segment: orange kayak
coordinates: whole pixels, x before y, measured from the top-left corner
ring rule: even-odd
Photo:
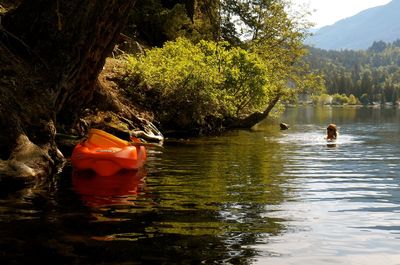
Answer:
[[[90,129],[88,139],[76,145],[71,156],[71,162],[74,169],[78,171],[83,170],[92,170],[101,176],[110,176],[115,174],[122,169],[133,170],[139,169],[144,165],[147,156],[145,147],[138,145],[133,146],[130,143],[104,131],[96,129]],[[131,138],[135,142],[140,142],[140,140],[136,138]]]

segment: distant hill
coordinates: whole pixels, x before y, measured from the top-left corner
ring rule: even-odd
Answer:
[[[372,8],[363,11],[351,17],[339,21],[332,25],[323,27],[316,31],[313,36],[306,40],[306,44],[319,48],[329,50],[339,50],[343,49],[356,50],[364,50],[371,46],[374,41],[380,41],[391,42],[400,38],[400,0],[392,0],[391,2],[385,5]]]

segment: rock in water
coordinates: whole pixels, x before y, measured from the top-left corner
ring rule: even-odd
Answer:
[[[289,125],[285,123],[280,123],[280,128],[281,130],[285,130],[289,129]]]

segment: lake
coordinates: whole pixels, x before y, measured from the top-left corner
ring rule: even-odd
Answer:
[[[252,130],[230,132],[222,135],[185,140],[167,140],[163,150],[151,149],[145,170],[135,173],[123,172],[111,178],[74,174],[69,166],[56,179],[31,187],[2,187],[0,195],[0,264],[254,264],[386,264],[400,264],[400,108],[364,108],[300,107],[287,109],[278,122],[265,121]],[[324,140],[326,125],[336,123],[339,129],[339,137],[335,143],[328,143]],[[279,121],[289,123],[290,130],[279,131]]]

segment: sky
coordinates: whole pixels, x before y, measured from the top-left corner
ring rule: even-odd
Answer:
[[[304,5],[309,7],[312,12],[312,16],[308,19],[316,24],[313,28],[318,28],[329,25],[333,24],[338,21],[345,18],[352,16],[364,10],[369,8],[387,4],[392,0],[291,0],[296,5]]]

